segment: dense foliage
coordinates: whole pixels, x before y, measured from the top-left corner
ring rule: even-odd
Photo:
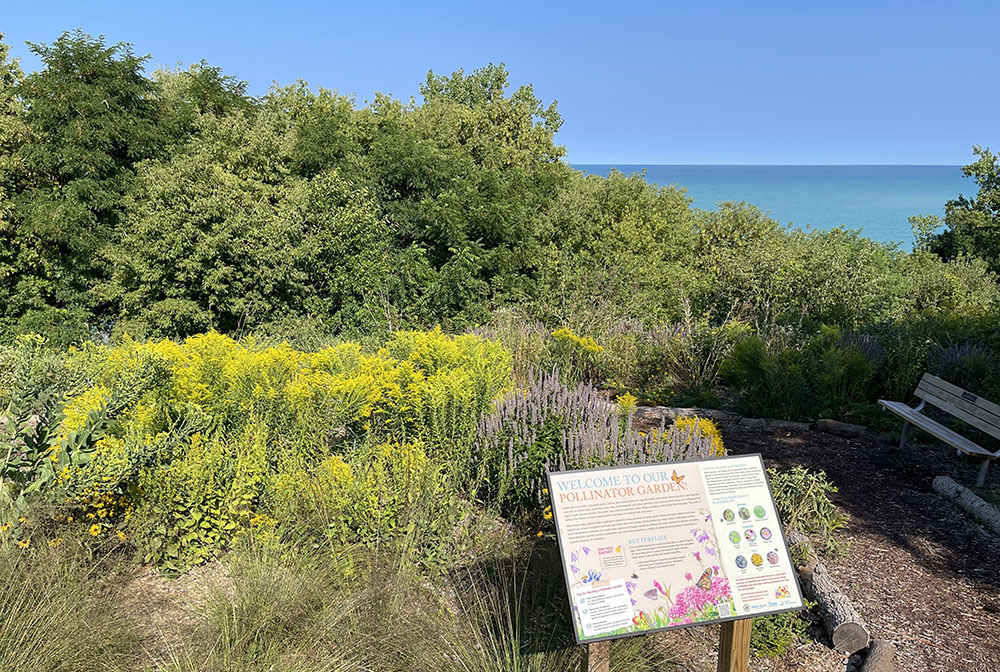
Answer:
[[[469,74],[428,75],[418,104],[379,96],[366,107],[336,92],[294,84],[251,99],[244,83],[205,63],[144,75],[145,58],[77,31],[32,47],[44,68],[25,76],[0,46],[0,327],[17,333],[40,332],[66,344],[109,333],[182,337],[213,328],[223,333],[261,331],[303,317],[323,333],[386,334],[398,328],[441,325],[452,330],[487,322],[495,308],[517,305],[552,328],[568,326],[585,337],[617,320],[641,318],[646,325],[681,320],[687,310],[714,326],[738,319],[761,331],[776,325],[857,327],[933,314],[970,316],[995,314],[999,294],[988,269],[995,266],[995,158],[986,149],[967,171],[980,185],[980,197],[949,203],[949,232],[910,255],[842,230],[806,233],[787,230],[751,205],[728,203],[708,212],[693,210],[683,190],[650,186],[639,176],[583,176],[566,165],[554,137],[562,121],[554,104],[545,105],[527,85],[510,92],[505,68],[491,65]]]

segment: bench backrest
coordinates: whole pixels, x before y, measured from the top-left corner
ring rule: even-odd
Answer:
[[[976,428],[1000,440],[1000,406],[987,400],[970,393],[963,389],[931,374],[924,374],[917,387],[915,395],[942,410]]]

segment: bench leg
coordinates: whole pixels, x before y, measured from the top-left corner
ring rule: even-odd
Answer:
[[[983,487],[985,480],[988,468],[991,461],[990,459],[985,459],[982,463],[978,476],[976,483],[976,487]]]
[[[904,448],[907,438],[908,431],[910,423],[904,420],[901,432],[901,436],[899,446],[900,450]]]

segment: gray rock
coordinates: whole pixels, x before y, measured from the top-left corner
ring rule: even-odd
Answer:
[[[829,419],[819,419],[809,427],[814,430],[828,433],[847,438],[857,438],[864,435],[867,430],[864,426],[847,423]]]

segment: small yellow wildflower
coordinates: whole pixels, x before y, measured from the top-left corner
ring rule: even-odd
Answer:
[[[550,491],[546,488],[543,488],[542,491],[543,494],[548,494],[549,492]]]
[[[28,524],[29,521],[27,517],[23,516],[22,516],[17,520],[23,524]]]
[[[98,524],[94,524],[88,529],[88,534],[92,536],[98,536],[101,532],[101,526]]]
[[[544,518],[545,520],[549,520],[552,519],[553,516],[551,512],[544,514]]]
[[[8,530],[11,526],[11,524],[7,522],[3,522],[0,526],[0,532],[3,532]]]
[[[49,546],[53,548],[60,546],[63,540],[62,537],[58,537],[51,539],[48,543]]]
[[[541,531],[539,531],[536,536],[540,538],[541,537],[543,536],[543,532]]]
[[[117,530],[116,533],[117,538],[122,542],[125,542],[127,537],[126,536],[124,532],[120,530]]]
[[[23,549],[27,549],[30,545],[30,539],[25,539],[18,542],[18,546]]]

